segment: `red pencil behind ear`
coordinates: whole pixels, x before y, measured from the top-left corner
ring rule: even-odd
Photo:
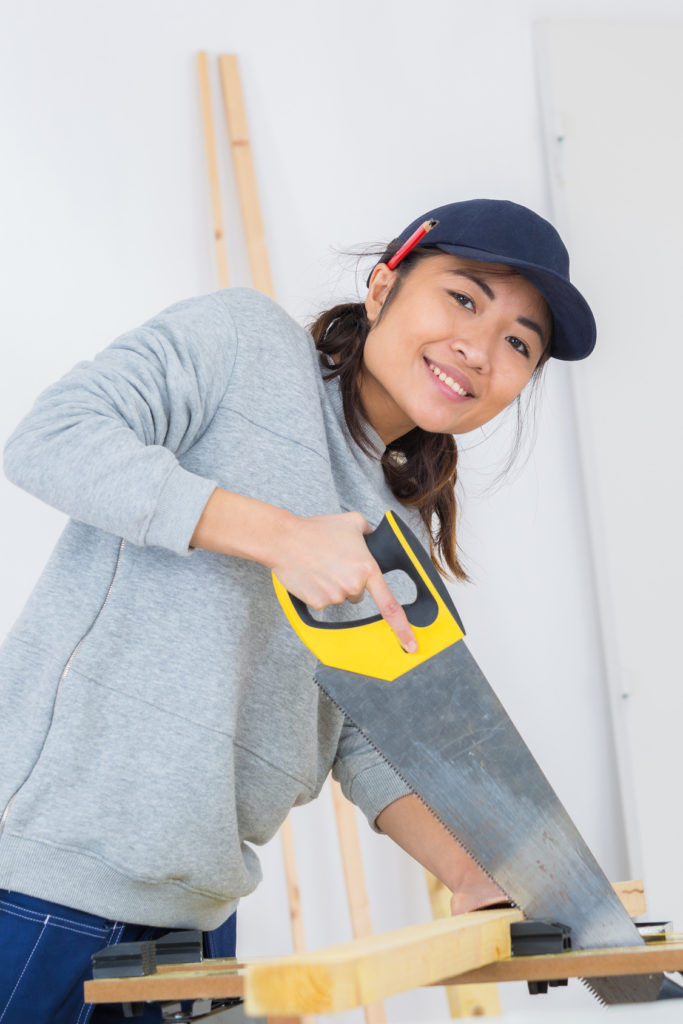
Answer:
[[[420,226],[406,241],[391,258],[387,263],[388,269],[393,270],[398,264],[419,242],[428,232],[438,225],[439,221],[434,219],[423,221]]]

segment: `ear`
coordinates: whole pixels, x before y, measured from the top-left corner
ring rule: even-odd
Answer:
[[[379,263],[372,272],[365,302],[366,311],[371,326],[379,315],[387,296],[393,285],[395,277],[395,272],[389,269],[385,263]]]

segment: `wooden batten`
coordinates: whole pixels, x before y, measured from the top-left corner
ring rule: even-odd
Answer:
[[[626,881],[613,883],[613,887],[623,905],[631,918],[636,917],[647,912],[646,902],[642,880],[630,880]]]
[[[548,980],[578,977],[582,978],[683,971],[683,941],[660,941],[632,947],[571,951],[555,954],[513,957],[503,962],[491,963],[478,969],[459,974],[452,978],[443,979],[442,984],[477,984],[481,982],[495,982],[529,980]]]
[[[459,984],[446,986],[445,991],[451,1018],[456,1019],[478,1016],[498,1017],[502,1015],[502,1008],[497,986],[492,984],[467,985]],[[447,887],[428,871],[425,869],[427,888],[434,919],[442,919],[451,917],[451,892]]]
[[[510,923],[523,918],[521,912],[513,910],[497,910],[473,913],[416,926],[300,956],[264,961],[250,966],[245,977],[245,1000],[247,1013],[253,1015],[287,1015],[299,1013],[331,1013],[377,1002],[391,995],[422,985],[437,982],[452,970],[467,971],[510,955]]]
[[[230,285],[225,239],[218,163],[212,107],[209,66],[206,52],[202,51],[197,55],[201,108],[207,160],[213,228],[214,248],[217,267],[219,287],[226,288]]]
[[[344,876],[353,935],[354,939],[364,939],[373,935],[371,916],[354,805],[350,803],[343,794],[340,785],[335,780],[330,780]],[[365,1024],[386,1024],[386,1014],[382,1003],[375,1003],[364,1007]]]
[[[272,298],[273,289],[264,227],[256,182],[256,177],[240,80],[238,60],[235,55],[221,55],[218,59],[225,111],[232,150],[233,161],[246,239],[253,286]]]

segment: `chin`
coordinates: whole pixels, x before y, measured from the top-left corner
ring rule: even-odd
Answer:
[[[475,428],[468,424],[466,426],[460,423],[454,423],[452,419],[430,416],[426,415],[416,422],[416,425],[426,432],[431,433],[454,434],[465,433]]]

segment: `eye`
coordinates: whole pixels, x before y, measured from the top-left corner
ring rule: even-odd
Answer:
[[[462,293],[454,292],[448,293],[461,305],[465,308],[474,311],[475,308],[473,300],[468,296]]]
[[[510,343],[512,347],[526,358],[529,358],[530,353],[528,345],[520,339],[514,336],[507,336],[506,340]]]

